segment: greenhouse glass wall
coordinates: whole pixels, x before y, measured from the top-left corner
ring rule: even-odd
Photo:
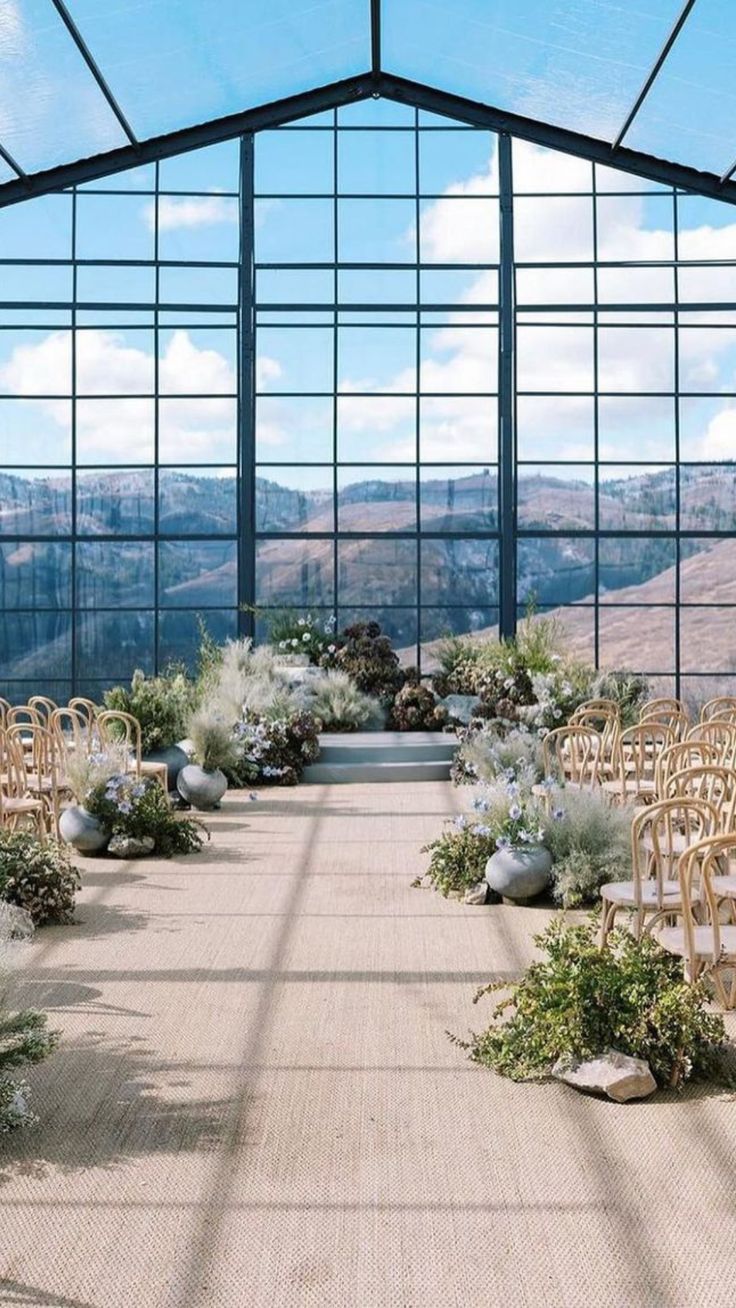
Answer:
[[[437,642],[445,633],[510,631],[530,604],[564,622],[571,649],[603,666],[629,667],[693,698],[733,689],[736,681],[736,263],[734,207],[387,100],[369,100],[0,210],[0,693],[16,701],[42,691],[62,702],[72,690],[98,698],[106,685],[178,660],[193,662],[203,626],[218,640],[267,625],[269,609],[292,608],[347,621],[373,615],[390,635],[405,661],[431,671]]]

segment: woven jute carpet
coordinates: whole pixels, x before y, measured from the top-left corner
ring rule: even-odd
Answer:
[[[532,954],[531,936],[550,916],[547,908],[465,907],[409,885],[427,861],[419,849],[457,804],[449,784],[310,787],[263,794],[257,805],[232,795],[211,822],[212,841],[201,855],[169,862],[87,860],[77,925],[39,931],[25,967],[13,980],[13,1000],[46,1008],[64,1036],[58,1053],[29,1074],[40,1126],[0,1141],[0,1303],[31,1308],[615,1308],[731,1308],[736,1300],[736,1101],[723,1091],[701,1091],[624,1106],[582,1097],[561,1084],[515,1085],[468,1063],[445,1035],[483,1024],[489,1008],[470,1003],[478,983],[516,975]]]

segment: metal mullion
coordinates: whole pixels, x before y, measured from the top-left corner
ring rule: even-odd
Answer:
[[[71,478],[71,619],[71,683],[73,695],[77,693],[77,649],[78,627],[77,590],[77,377],[76,305],[77,285],[76,250],[77,236],[77,195],[75,190],[72,194],[71,234],[72,283],[71,330]]]
[[[156,161],[154,181],[155,186],[154,261],[155,265],[154,280],[154,293],[155,299],[153,315],[154,350],[154,455],[153,474],[154,512],[154,547],[153,551],[154,565],[153,592],[154,596],[153,635],[154,642],[153,657],[154,671],[159,672],[160,623],[160,552],[161,546],[160,523],[160,375],[160,332],[159,309],[160,281],[159,250],[159,165]]]
[[[333,222],[333,251],[334,261],[332,272],[334,303],[332,307],[332,321],[333,349],[332,353],[333,375],[332,418],[333,425],[332,440],[333,502],[332,507],[333,537],[332,557],[333,561],[332,594],[332,610],[336,627],[338,622],[339,572],[339,544],[338,540],[339,520],[338,504],[339,492],[338,461],[340,451],[338,445],[338,425],[339,419],[338,388],[339,366],[338,360],[339,338],[338,326],[339,284],[339,204],[338,193],[339,171],[339,156],[338,113],[336,108],[333,112],[332,133],[332,169],[333,191],[332,200]]]
[[[514,286],[513,199],[512,144],[509,134],[503,131],[498,138],[499,175],[501,196],[499,209],[500,223],[500,269],[499,288],[501,307],[500,316],[498,394],[499,424],[499,551],[500,565],[499,588],[499,622],[501,638],[511,639],[516,633],[516,520],[515,496],[516,492],[514,407],[515,403],[515,329]]]
[[[417,534],[416,561],[416,665],[421,675],[422,641],[422,525],[421,502],[421,361],[422,357],[421,306],[421,205],[419,193],[420,171],[418,109],[414,108],[414,172],[415,190],[414,201],[415,223],[415,251],[417,262],[415,281],[416,307],[415,336],[415,507]]]
[[[255,476],[256,454],[256,396],[255,257],[254,173],[255,155],[255,141],[252,133],[242,135],[240,143],[240,251],[238,281],[239,310],[238,315],[238,466],[239,488],[237,507],[238,538],[238,631],[240,635],[255,636],[256,568],[256,491]]]
[[[675,541],[675,694],[679,698],[681,686],[681,560],[681,478],[680,405],[679,401],[680,381],[679,320],[679,267],[677,262],[679,254],[679,211],[677,193],[674,189],[672,193],[674,250],[676,262],[673,270],[676,302],[674,329],[674,424],[676,477],[675,482],[675,520],[677,533]]]
[[[593,409],[594,429],[593,433],[594,493],[594,521],[595,535],[594,558],[594,665],[598,669],[600,661],[600,480],[599,363],[598,268],[598,229],[596,165],[592,169],[592,188],[591,201],[593,208],[593,266],[593,287],[595,306],[593,313],[594,348],[593,355],[593,378],[594,396]]]

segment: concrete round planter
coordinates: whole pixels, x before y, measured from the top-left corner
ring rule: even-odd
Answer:
[[[185,751],[177,744],[166,748],[149,752],[143,756],[145,762],[166,763],[168,771],[168,788],[170,792],[176,789],[179,772],[188,764],[189,758]]]
[[[497,850],[487,862],[485,874],[488,885],[507,902],[525,904],[541,893],[549,883],[552,861],[551,853],[543,845],[519,845]]]
[[[110,832],[103,828],[97,818],[80,806],[70,806],[62,811],[59,822],[59,831],[62,838],[78,852],[84,855],[90,855],[103,851],[107,845],[110,838]]]
[[[180,771],[177,778],[177,788],[181,797],[195,809],[205,811],[215,808],[220,802],[227,789],[227,779],[221,770],[206,771],[197,764],[187,763]]]

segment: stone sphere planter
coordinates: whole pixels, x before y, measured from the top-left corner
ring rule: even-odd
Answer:
[[[166,748],[152,751],[143,755],[143,760],[147,762],[165,763],[168,770],[168,788],[170,792],[176,789],[178,774],[189,762],[189,757],[180,745],[173,745]]]
[[[499,849],[493,854],[486,865],[485,876],[489,885],[507,903],[526,904],[542,892],[549,883],[552,861],[551,853],[543,845],[520,845]]]
[[[194,808],[201,811],[211,810],[219,804],[227,789],[227,779],[221,770],[206,771],[197,764],[189,763],[179,771],[177,779],[177,789],[181,797]]]
[[[59,821],[59,832],[63,840],[72,845],[77,852],[84,855],[91,855],[102,851],[106,848],[111,834],[100,824],[99,820],[81,806],[70,806],[62,811]]]

